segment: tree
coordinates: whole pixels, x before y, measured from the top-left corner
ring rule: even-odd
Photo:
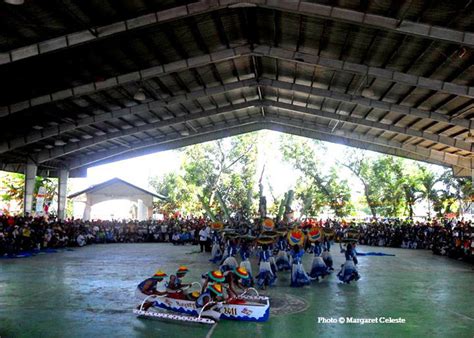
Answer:
[[[23,174],[13,173],[6,173],[0,180],[3,192],[0,197],[4,202],[15,201],[20,208],[23,208],[24,196],[25,177]],[[58,182],[57,179],[47,178],[36,176],[35,182],[34,193],[33,191],[35,197],[38,192],[40,187],[42,186],[46,189],[45,197],[45,201],[52,201],[57,195]],[[35,207],[36,199],[33,199],[33,208]]]
[[[433,202],[438,200],[438,192],[435,188],[435,184],[441,179],[438,177],[431,171],[425,167],[420,167],[420,172],[419,181],[421,185],[421,190],[423,198],[427,201],[428,207],[428,218],[432,219],[431,218],[431,209]]]
[[[444,188],[438,196],[437,202],[438,206],[437,210],[439,214],[445,214],[453,212],[457,210],[459,216],[463,216],[464,212],[470,208],[473,200],[474,192],[472,180],[468,178],[458,177],[454,177],[452,170],[448,169],[440,176],[439,181],[444,184]],[[454,206],[456,202],[458,204],[456,210]],[[439,207],[441,204],[444,210]]]
[[[378,215],[391,216],[398,216],[401,214],[403,205],[407,191],[404,191],[403,180],[403,163],[401,159],[390,156],[379,156],[374,159],[368,158],[366,153],[357,149],[352,149],[347,151],[346,155],[347,161],[341,164],[348,168],[360,181],[363,185],[365,198],[372,215],[374,218]]]
[[[421,190],[421,185],[418,172],[414,174],[405,172],[400,179],[401,184],[404,194],[406,206],[408,213],[410,218],[413,219],[414,213],[413,208],[416,203],[424,197]]]
[[[321,204],[326,205],[332,210],[337,217],[343,217],[349,214],[353,208],[350,202],[350,190],[346,181],[340,179],[336,168],[330,168],[329,174],[323,174],[321,170],[323,164],[317,155],[326,151],[319,141],[304,139],[293,136],[286,136],[281,138],[281,145],[280,145],[284,160],[289,163],[305,177],[305,181],[301,181],[298,190],[298,195],[301,200],[306,212],[315,212]],[[315,209],[311,210],[310,204],[315,204]],[[306,182],[302,186],[301,182]]]
[[[255,147],[257,143],[257,133],[251,133],[226,139],[194,145],[183,149],[183,161],[179,172],[169,174],[162,179],[154,178],[149,182],[159,192],[169,197],[169,201],[161,204],[168,213],[177,208],[194,214],[201,213],[203,209],[212,218],[217,214],[223,217],[231,211],[237,211],[245,215],[250,215],[254,208],[252,201],[255,194],[255,187],[254,178],[256,167],[256,156]]]

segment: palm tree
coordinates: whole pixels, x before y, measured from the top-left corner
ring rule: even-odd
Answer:
[[[433,172],[424,167],[420,167],[420,175],[419,179],[421,186],[421,190],[423,198],[427,200],[428,206],[428,218],[431,219],[431,208],[432,202],[437,199],[437,190],[434,189],[435,184],[441,179],[436,176]]]

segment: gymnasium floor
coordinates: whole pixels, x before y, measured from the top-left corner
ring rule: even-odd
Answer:
[[[429,252],[359,246],[359,251],[378,251],[395,254],[395,257],[359,256],[359,270],[363,279],[350,285],[339,285],[334,274],[322,281],[303,288],[289,288],[289,273],[280,273],[277,285],[264,293],[270,296],[272,305],[270,320],[265,323],[251,323],[222,321],[213,327],[136,318],[131,312],[134,305],[134,292],[136,285],[159,268],[171,273],[182,263],[191,269],[188,280],[199,281],[201,274],[214,266],[208,262],[209,254],[196,253],[197,246],[173,246],[169,244],[111,244],[91,246],[28,258],[0,260],[0,337],[181,337],[283,337],[408,336],[474,337],[474,271],[472,265],[433,255]],[[333,318],[337,320],[341,317],[366,318],[389,317],[406,319],[406,324],[318,324],[318,317]],[[332,250],[336,271],[344,259],[335,245]],[[308,270],[311,258],[306,254],[304,262]],[[254,274],[258,269],[253,261]]]

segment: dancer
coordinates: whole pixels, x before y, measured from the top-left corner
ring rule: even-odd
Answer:
[[[347,243],[345,250],[340,243],[341,253],[345,253],[345,257],[346,259],[345,264],[341,265],[341,269],[337,275],[340,280],[345,283],[350,284],[351,281],[360,279],[360,276],[356,268],[356,266],[358,263],[356,255],[356,252],[351,243]]]
[[[249,258],[250,254],[250,250],[247,243],[244,242],[241,247],[240,253],[242,260],[240,264],[240,268],[244,268],[248,273],[249,277],[245,279],[242,280],[243,285],[246,287],[252,287],[254,284],[252,269],[251,262],[250,264]]]
[[[136,290],[135,295],[137,299],[140,303],[136,309],[140,309],[141,303],[148,297],[152,295],[158,295],[156,296],[166,295],[166,290],[161,290],[158,284],[162,282],[162,280],[168,275],[159,269],[152,277],[147,279],[143,281],[138,285]],[[153,305],[153,301],[149,301],[144,303],[142,309],[146,311]]]
[[[213,231],[212,238],[212,242],[211,257],[210,261],[214,263],[216,263],[222,260],[222,251],[220,245],[221,239],[218,232],[217,231]]]
[[[225,278],[223,274],[220,270],[214,270],[202,275],[202,284],[201,293],[204,293],[207,288],[209,284],[216,283],[221,283],[225,281]]]
[[[304,250],[300,248],[298,244],[294,244],[290,253],[292,258],[291,281],[290,287],[299,287],[310,284],[310,278],[306,273],[302,264],[302,258],[304,254]]]
[[[236,289],[237,288],[244,290],[246,289],[243,282],[249,278],[249,275],[246,269],[242,267],[240,267],[233,270],[226,271],[224,274],[225,281],[223,283],[227,289],[227,294],[229,298],[234,298],[238,296]]]
[[[186,274],[189,270],[186,266],[180,266],[177,271],[175,275],[171,275],[169,280],[166,286],[167,288],[168,293],[173,293],[182,292],[182,287],[186,287],[191,285],[189,284],[182,283],[182,279],[184,278]]]
[[[276,275],[272,271],[270,263],[270,253],[268,249],[268,245],[263,244],[262,249],[259,254],[259,273],[256,277],[258,286],[263,289],[267,289],[265,288],[273,285],[276,279]]]
[[[278,271],[283,271],[283,270],[287,271],[291,269],[290,263],[289,262],[287,250],[288,246],[287,241],[283,235],[280,235],[277,243],[277,247],[278,251],[276,259],[276,264]]]
[[[219,320],[221,313],[220,311],[221,307],[218,302],[224,301],[223,288],[221,284],[217,283],[212,283],[207,286],[206,291],[201,294],[197,299],[195,303],[197,309],[203,309],[201,316],[204,317],[210,318],[214,320]]]
[[[322,252],[321,243],[316,241],[313,245],[313,247],[314,257],[312,263],[312,267],[309,276],[314,280],[318,281],[320,276],[322,278],[329,274],[329,270],[321,256],[321,250]]]
[[[333,260],[331,255],[328,249],[327,250],[327,246],[324,246],[323,249],[322,255],[321,255],[324,262],[328,268],[328,270],[332,271],[334,270],[333,265]]]
[[[237,248],[234,240],[230,240],[227,249],[227,253],[226,257],[221,264],[220,269],[223,272],[227,271],[232,270],[238,267],[238,263],[236,259],[235,260],[235,256],[237,253]]]

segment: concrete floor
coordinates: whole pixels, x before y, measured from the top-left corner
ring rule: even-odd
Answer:
[[[74,250],[22,259],[0,260],[0,337],[207,337],[250,337],[383,336],[419,336],[474,337],[474,273],[472,266],[423,251],[383,248],[359,247],[360,251],[379,251],[396,254],[396,257],[359,257],[359,270],[363,278],[350,286],[337,283],[335,274],[321,282],[299,289],[289,288],[289,274],[281,274],[276,286],[264,293],[274,299],[270,320],[265,323],[250,323],[222,321],[213,328],[194,324],[170,323],[147,319],[138,319],[130,312],[134,305],[134,291],[137,284],[160,267],[170,274],[179,264],[186,264],[190,269],[189,280],[199,280],[200,275],[213,267],[208,261],[209,254],[198,254],[195,246],[176,247],[166,244],[113,244],[90,246]],[[406,319],[406,324],[322,324],[317,322],[317,316],[338,318],[347,316],[358,318],[390,317]],[[343,256],[334,251],[335,268],[343,262]],[[311,256],[306,254],[305,265],[309,268]]]

